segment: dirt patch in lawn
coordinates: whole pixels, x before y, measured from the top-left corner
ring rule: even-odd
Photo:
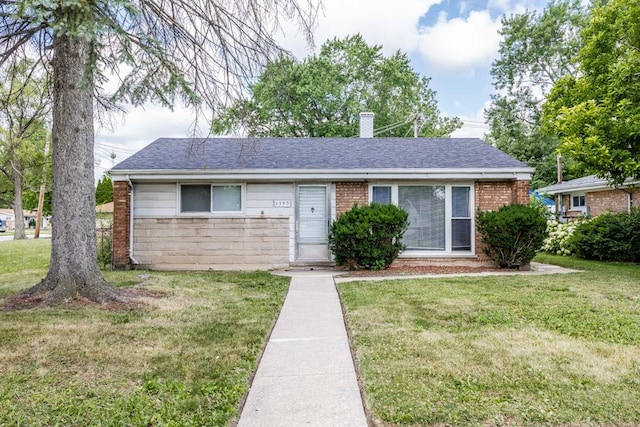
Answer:
[[[160,298],[166,296],[164,292],[159,292],[139,287],[133,287],[131,288],[122,288],[120,289],[124,296],[128,298],[128,302],[120,302],[98,303],[92,301],[87,298],[80,296],[67,301],[60,306],[68,308],[79,308],[92,307],[107,311],[135,311],[143,309],[147,305],[141,298]],[[9,298],[4,306],[4,310],[8,311],[37,309],[42,307],[42,303],[46,300],[48,293],[41,293],[34,295],[29,295],[19,294]]]

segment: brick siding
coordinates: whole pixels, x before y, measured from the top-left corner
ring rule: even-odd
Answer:
[[[369,190],[368,183],[364,182],[338,182],[336,185],[336,215],[339,216],[343,213],[351,209],[356,202],[360,206],[368,204],[368,200]]]
[[[628,211],[629,203],[629,195],[628,191],[631,191],[631,206],[640,208],[640,188],[634,188],[630,190],[615,190],[615,189],[599,191],[585,192],[585,204],[588,209],[589,216],[597,216],[607,212],[616,213]],[[563,194],[561,204],[566,212],[565,216],[569,218],[573,216],[583,216],[585,212],[578,210],[571,210],[571,195],[567,194]]]
[[[485,182],[475,182],[475,203],[476,211],[488,211],[496,210],[502,206],[514,203],[528,204],[530,200],[529,191],[529,181],[493,181]],[[475,238],[475,246],[478,259],[485,262],[489,259],[483,250],[484,246],[482,242],[480,233],[476,229]]]
[[[608,212],[615,213],[628,211],[628,198],[629,196],[627,192],[620,190],[605,190],[607,191],[587,192],[585,195],[585,203],[589,210],[589,214],[592,216],[596,216]]]
[[[130,247],[129,233],[130,229],[130,193],[131,189],[128,183],[124,181],[116,181],[114,184],[114,201],[113,234],[113,263],[116,268],[129,268],[131,264],[129,251]]]

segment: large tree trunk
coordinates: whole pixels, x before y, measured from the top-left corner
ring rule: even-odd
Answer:
[[[125,300],[123,294],[103,278],[97,263],[97,254],[94,179],[94,159],[93,100],[91,76],[89,70],[91,42],[64,34],[55,36],[53,66],[54,82],[53,129],[53,212],[51,262],[48,274],[40,283],[24,293],[30,294],[47,293],[44,304],[56,304],[81,296],[100,303]]]
[[[14,191],[14,195],[13,206],[15,223],[14,232],[14,240],[26,239],[25,224],[22,203],[22,188],[23,182],[22,175],[22,171],[12,162],[13,187]]]

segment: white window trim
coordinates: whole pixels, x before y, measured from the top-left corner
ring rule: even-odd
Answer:
[[[391,187],[391,200],[393,205],[398,206],[398,186],[445,186],[445,250],[441,251],[412,249],[408,249],[402,252],[398,257],[403,258],[428,257],[475,257],[475,232],[475,186],[473,182],[412,182],[399,182],[394,183],[386,182],[373,182],[369,183],[369,201],[373,201],[373,187],[380,186],[384,186]],[[471,233],[470,237],[471,251],[452,251],[452,232],[451,228],[452,216],[452,187],[467,187],[470,189],[469,194],[469,210],[471,222]]]
[[[195,182],[178,182],[176,190],[177,191],[176,210],[179,216],[186,217],[217,217],[244,216],[246,209],[246,183],[231,182],[227,183]],[[181,201],[181,187],[184,185],[208,185],[212,188],[215,187],[238,186],[240,187],[241,195],[241,209],[237,211],[212,211],[212,202],[211,198],[214,191],[210,191],[210,212],[203,211],[201,212],[182,212]]]
[[[570,196],[570,202],[571,210],[577,211],[581,211],[585,212],[587,211],[586,200],[586,194],[584,193],[571,193]],[[574,197],[584,197],[585,202],[585,206],[575,206],[574,203]]]

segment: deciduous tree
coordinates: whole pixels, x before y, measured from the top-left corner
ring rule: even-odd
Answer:
[[[108,107],[112,101],[124,100],[137,105],[151,100],[171,107],[178,98],[191,106],[207,105],[214,107],[250,78],[269,60],[284,53],[274,38],[282,19],[298,20],[303,35],[310,37],[318,6],[304,0],[247,0],[224,1],[204,0],[58,0],[0,1],[0,64],[9,60],[20,47],[30,44],[41,57],[52,54],[53,86],[53,211],[52,252],[49,272],[42,282],[24,293],[46,295],[45,303],[58,303],[80,295],[97,302],[124,300],[122,293],[104,280],[98,268],[95,228],[94,160],[94,102]],[[113,98],[105,97],[102,89],[107,73],[117,76],[120,85]]]
[[[22,200],[25,187],[38,179],[41,173],[44,160],[43,149],[47,135],[45,122],[50,110],[50,86],[47,72],[41,61],[34,61],[26,56],[23,48],[4,64],[0,74],[0,171],[11,184],[11,206],[14,211],[15,219],[14,239],[26,239]]]
[[[556,132],[563,140],[559,150],[572,156],[587,166],[589,171],[607,179],[613,184],[621,184],[629,177],[640,178],[640,24],[640,3],[636,0],[610,0],[599,4],[593,11],[591,19],[581,34],[583,45],[579,53],[580,73],[574,76],[567,76],[556,83],[544,107],[545,123],[552,132]]]
[[[556,177],[556,152],[559,142],[557,136],[544,133],[541,120],[541,106],[546,96],[555,83],[564,76],[575,76],[577,68],[576,58],[580,45],[579,30],[584,27],[588,13],[577,0],[559,0],[551,2],[541,13],[531,11],[503,18],[502,23],[499,57],[492,65],[491,73],[496,92],[492,97],[491,105],[484,114],[490,127],[487,141],[516,158],[537,169],[532,179],[532,187],[537,188],[554,182]]]
[[[437,137],[447,136],[462,125],[458,118],[447,118],[440,115],[433,90],[429,88],[429,79],[421,76],[413,70],[406,54],[398,52],[386,58],[382,53],[382,46],[369,46],[360,35],[327,41],[321,48],[319,54],[300,61],[288,58],[283,58],[268,65],[257,81],[250,88],[250,98],[234,102],[215,120],[213,129],[215,133],[238,133],[264,137],[326,137],[335,136],[350,137],[358,134],[359,113],[365,111],[375,112],[376,136],[413,136],[416,118],[419,124],[418,136]]]

